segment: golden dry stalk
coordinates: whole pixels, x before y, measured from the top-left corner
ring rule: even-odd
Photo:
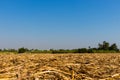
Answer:
[[[45,79],[58,80],[56,79],[65,80],[120,80],[120,54],[110,54],[106,53],[108,54],[19,54],[0,54],[0,80],[34,80]]]

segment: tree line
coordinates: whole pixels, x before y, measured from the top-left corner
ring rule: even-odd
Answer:
[[[0,49],[0,52],[7,52],[22,53],[116,53],[120,52],[120,50],[119,50],[117,45],[115,44],[117,43],[114,43],[110,45],[110,43],[105,41],[102,42],[104,43],[100,43],[99,42],[98,47],[92,48],[89,46],[88,48],[84,48],[72,49],[51,49],[47,50],[33,49],[23,48],[25,47],[20,48],[16,50],[17,49]]]

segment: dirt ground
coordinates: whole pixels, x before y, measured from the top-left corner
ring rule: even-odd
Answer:
[[[0,80],[120,80],[120,54],[112,53],[114,54],[109,53],[105,54],[99,53],[97,54],[0,54]]]

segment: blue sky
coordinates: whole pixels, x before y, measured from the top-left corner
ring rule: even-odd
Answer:
[[[96,47],[98,43],[103,41],[107,41],[111,43],[117,43],[120,48],[120,35],[119,37],[120,31],[120,0],[0,0],[0,48],[17,48],[22,47],[33,48],[44,49],[48,49],[52,48],[57,49],[63,48],[64,49],[69,49],[85,47],[91,46],[92,47]]]

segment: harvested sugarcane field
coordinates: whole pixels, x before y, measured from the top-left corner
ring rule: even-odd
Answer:
[[[120,0],[0,0],[0,80],[120,80],[120,35],[119,37],[120,31]]]
[[[82,54],[27,54],[23,53],[25,54],[0,54],[0,80],[120,80],[120,54],[118,53],[113,54],[109,53],[91,54],[86,53]]]

